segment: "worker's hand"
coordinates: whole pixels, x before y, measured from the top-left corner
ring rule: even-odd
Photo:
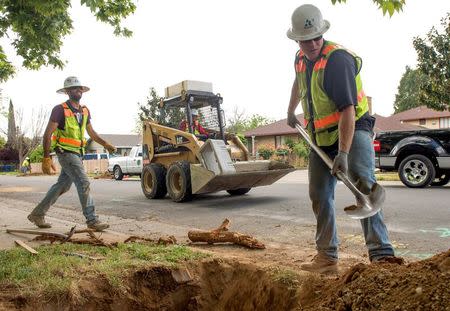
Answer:
[[[51,173],[52,159],[48,157],[44,157],[42,161],[42,172],[45,174],[50,175]]]
[[[337,155],[334,159],[332,168],[331,173],[336,176],[336,174],[339,170],[340,171],[344,174],[347,175],[348,169],[348,153],[345,152],[340,150]]]
[[[296,116],[294,112],[288,112],[288,114],[287,123],[290,127],[295,128],[296,124],[300,124],[300,123]]]
[[[116,147],[108,143],[107,142],[104,146],[110,154],[115,153],[117,151]]]

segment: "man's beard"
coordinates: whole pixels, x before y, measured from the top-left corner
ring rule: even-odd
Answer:
[[[79,102],[82,96],[80,93],[80,95],[76,94],[71,94],[70,96],[69,94],[69,99],[76,102]]]

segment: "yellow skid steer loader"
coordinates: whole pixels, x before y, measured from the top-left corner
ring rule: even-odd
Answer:
[[[164,126],[149,120],[143,122],[143,169],[141,179],[141,184],[143,192],[147,198],[152,199],[164,198],[168,192],[171,199],[176,202],[188,201],[196,194],[210,193],[225,190],[231,195],[242,195],[248,192],[253,187],[270,185],[293,170],[292,166],[277,161],[263,160],[250,160],[249,151],[237,136],[224,131],[224,119],[221,107],[222,97],[211,92],[187,90],[178,95],[161,101],[161,109],[182,108],[186,113],[186,129],[182,130]],[[203,111],[202,115],[216,115],[216,129],[207,128],[208,135],[201,135],[196,132],[191,112],[194,108]]]

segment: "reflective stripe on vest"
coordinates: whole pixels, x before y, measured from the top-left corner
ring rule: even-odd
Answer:
[[[310,136],[314,138],[318,146],[329,146],[335,143],[338,139],[338,126],[340,115],[335,103],[326,94],[323,86],[325,69],[329,58],[333,52],[344,48],[336,43],[325,41],[319,57],[315,62],[311,76],[311,80],[310,84],[312,101],[312,114],[314,123],[314,134],[312,131],[312,126],[308,124],[310,120],[310,113],[308,105],[307,94],[306,64],[305,57],[302,51],[299,51],[296,56],[295,66],[299,88],[299,98],[302,103],[304,113],[305,123],[309,132]],[[362,88],[362,84],[359,72],[361,68],[361,59],[348,50],[348,52],[354,57],[357,68],[357,73],[355,77],[355,81],[357,89],[357,100],[355,120],[357,120],[368,111],[368,106],[367,99]]]
[[[53,133],[52,138],[52,149],[59,147],[65,150],[77,153],[84,153],[84,146],[86,145],[86,141],[84,137],[84,133],[85,133],[88,115],[88,109],[84,106],[82,106],[82,120],[81,125],[79,124],[76,116],[67,104],[66,102],[62,104],[64,111],[65,121],[64,130],[58,129]]]

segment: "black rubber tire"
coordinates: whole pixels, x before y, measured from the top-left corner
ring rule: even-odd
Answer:
[[[192,199],[192,193],[190,171],[190,163],[187,161],[180,161],[172,164],[167,171],[166,178],[166,185],[167,191],[169,195],[174,202],[181,202],[188,201]]]
[[[433,182],[431,182],[431,186],[445,186],[450,180],[450,171],[447,171],[443,172],[437,173]]]
[[[252,189],[250,188],[238,188],[240,189],[226,190],[230,195],[235,196],[239,195],[243,195],[247,193]]]
[[[165,184],[166,174],[166,170],[164,166],[160,164],[154,163],[150,163],[152,164],[144,166],[141,176],[141,187],[144,194],[148,199],[160,199],[165,197],[167,193],[166,182]]]
[[[113,175],[115,180],[122,180],[124,176],[124,175],[120,167],[121,166],[116,165],[113,170]]]
[[[428,186],[434,180],[435,176],[435,169],[433,164],[431,160],[427,157],[423,155],[418,154],[414,154],[407,157],[402,161],[399,167],[398,171],[400,179],[407,187],[414,188],[422,188]]]

